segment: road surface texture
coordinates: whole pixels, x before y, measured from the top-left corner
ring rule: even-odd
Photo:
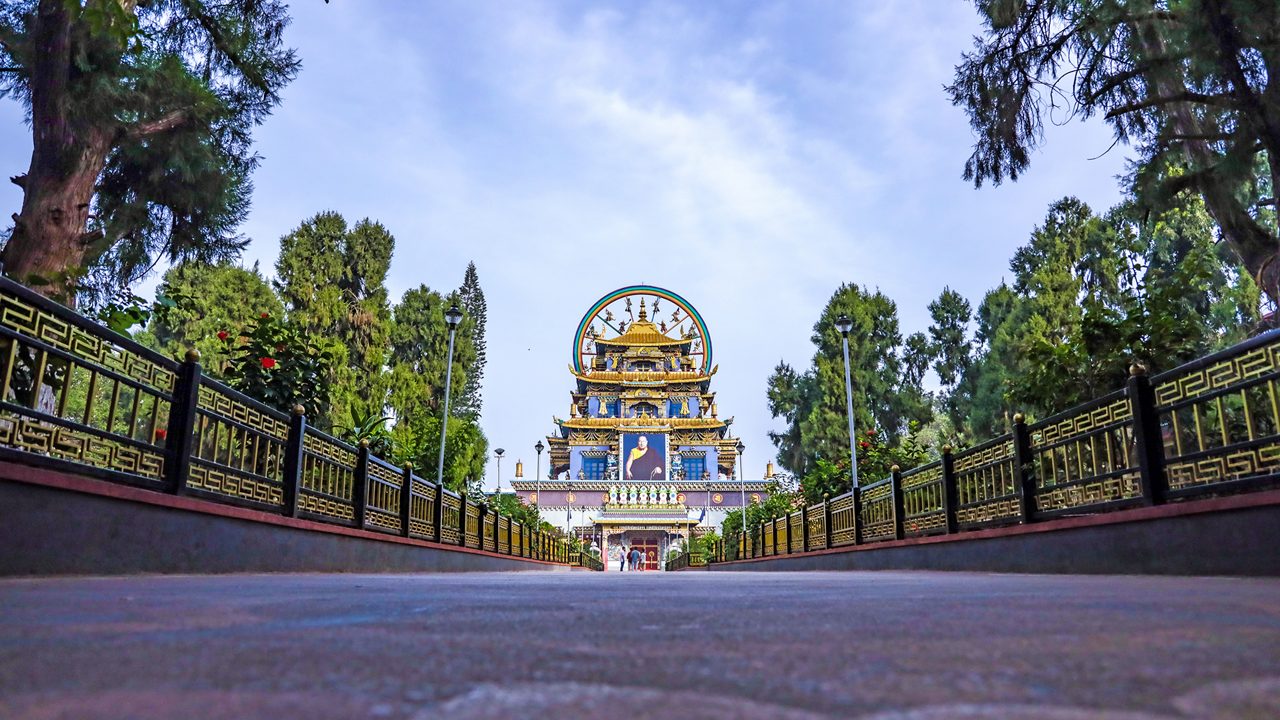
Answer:
[[[0,717],[6,720],[128,718],[196,719],[459,718],[753,719],[852,718],[899,719],[972,718],[1083,719],[1280,718],[1280,579],[1054,576],[908,572],[818,573],[573,573],[443,575],[268,575],[0,580]]]

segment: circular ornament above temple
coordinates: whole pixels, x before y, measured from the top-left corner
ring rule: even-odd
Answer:
[[[659,348],[677,348],[682,365],[668,370],[689,370],[706,376],[712,368],[712,353],[711,340],[705,322],[695,308],[682,297],[668,290],[654,286],[636,285],[618,289],[599,299],[584,315],[578,326],[574,341],[573,369],[578,375],[601,369],[619,369],[609,365],[628,352],[640,357],[649,356],[662,357]]]

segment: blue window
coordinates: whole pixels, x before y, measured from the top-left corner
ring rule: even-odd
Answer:
[[[586,480],[602,480],[606,479],[606,457],[584,457],[582,461],[582,469]]]
[[[684,471],[684,477],[687,482],[701,482],[705,468],[705,457],[690,457],[686,456],[682,458],[682,464]]]

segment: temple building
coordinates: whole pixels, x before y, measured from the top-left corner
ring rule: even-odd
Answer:
[[[719,366],[713,365],[711,339],[703,319],[689,303],[672,292],[652,286],[630,286],[604,296],[589,309],[577,327],[570,370],[574,381],[567,418],[553,418],[558,430],[547,438],[549,457],[547,477],[513,481],[514,490],[527,502],[538,505],[544,519],[560,526],[603,551],[608,571],[617,571],[623,554],[634,547],[642,551],[645,569],[660,569],[668,551],[693,538],[717,528],[728,511],[765,498],[765,480],[740,482],[738,475],[739,441],[729,431],[734,418],[721,419],[711,381]]]

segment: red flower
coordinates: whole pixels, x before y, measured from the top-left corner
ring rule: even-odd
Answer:
[[[275,367],[277,363],[275,359],[270,357],[261,357],[260,360],[261,366],[265,369],[270,369]]]
[[[874,437],[876,433],[875,432],[874,430],[869,430],[865,432],[868,437]]]
[[[859,446],[864,449],[871,447],[869,443],[865,441],[860,441]]]
[[[269,317],[269,313],[263,312],[260,314],[260,318],[265,319]]]
[[[217,334],[218,339],[224,341],[228,339],[229,335],[226,331],[219,331]]]
[[[167,430],[163,428],[157,428],[154,432],[156,441],[164,441],[167,437]]]

